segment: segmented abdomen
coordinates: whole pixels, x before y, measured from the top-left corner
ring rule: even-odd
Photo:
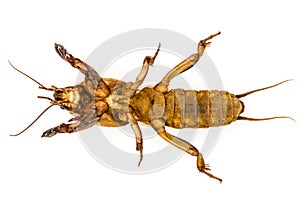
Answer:
[[[167,126],[178,128],[203,128],[220,126],[229,124],[237,119],[237,118],[243,110],[243,105],[241,101],[232,94],[231,94],[226,91],[211,90],[211,91],[206,90],[200,91],[179,89],[175,89],[171,90],[164,94],[165,100],[165,108],[164,117]]]

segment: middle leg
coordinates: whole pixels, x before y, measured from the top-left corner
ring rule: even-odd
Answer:
[[[157,56],[160,49],[160,42],[158,46],[158,47],[154,55],[155,56],[146,56],[143,62],[143,65],[141,70],[139,74],[136,79],[136,81],[132,84],[131,89],[136,90],[143,82],[148,72],[149,66],[153,64],[155,59]]]
[[[131,127],[133,130],[135,134],[136,140],[136,150],[140,152],[140,159],[138,163],[138,165],[139,167],[141,163],[143,158],[143,140],[142,133],[139,126],[132,113],[132,111],[131,111],[127,113],[128,121],[130,122],[131,126]]]

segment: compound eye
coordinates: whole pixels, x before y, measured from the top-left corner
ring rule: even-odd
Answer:
[[[66,110],[65,106],[60,106],[60,108],[64,110],[65,108]]]

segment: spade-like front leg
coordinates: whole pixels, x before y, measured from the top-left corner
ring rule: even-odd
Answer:
[[[60,57],[69,63],[75,68],[76,68],[82,73],[85,75],[85,82],[89,91],[97,97],[106,97],[110,94],[110,90],[108,86],[104,83],[100,76],[95,69],[79,59],[72,56],[72,54],[68,53],[66,49],[61,45],[59,44],[55,44],[55,49],[57,53],[58,53]]]
[[[55,127],[49,129],[43,133],[41,137],[51,137],[57,134],[58,133],[72,133],[80,131],[91,127],[96,124],[97,124],[97,119],[85,122],[79,122],[68,124],[63,123]]]

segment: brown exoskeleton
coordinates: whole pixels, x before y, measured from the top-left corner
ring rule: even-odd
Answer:
[[[177,89],[169,90],[168,87],[171,80],[181,73],[193,67],[202,55],[206,47],[210,44],[209,40],[220,34],[220,32],[210,36],[205,39],[200,41],[198,45],[198,52],[192,55],[180,63],[167,73],[159,83],[153,87],[145,87],[140,90],[137,89],[143,82],[147,74],[149,66],[153,64],[156,57],[160,49],[160,44],[154,55],[145,57],[141,71],[134,82],[130,82],[126,83],[122,81],[110,78],[103,78],[90,66],[79,59],[74,57],[61,45],[55,43],[55,49],[59,56],[85,75],[85,80],[77,85],[63,88],[58,88],[54,86],[47,88],[27,75],[12,66],[16,70],[38,83],[41,89],[52,91],[54,99],[39,96],[39,98],[44,98],[50,100],[50,105],[36,120],[20,133],[14,135],[19,135],[29,128],[41,115],[53,105],[57,105],[73,114],[74,118],[70,119],[67,123],[63,123],[44,132],[41,137],[51,137],[59,133],[70,133],[77,132],[95,125],[114,127],[122,126],[130,123],[136,138],[136,150],[140,152],[140,160],[138,165],[140,165],[143,155],[143,140],[142,133],[137,122],[141,122],[148,124],[154,128],[158,135],[171,144],[197,158],[197,167],[199,171],[221,182],[223,180],[207,172],[210,170],[208,165],[204,161],[202,154],[191,144],[165,131],[165,126],[176,128],[206,128],[226,125],[237,120],[265,120],[277,118],[289,118],[284,116],[258,119],[243,117],[239,115],[244,111],[244,104],[239,99],[251,93],[277,86],[286,81],[267,87],[255,90],[239,95],[235,95],[225,91],[212,90],[212,91],[205,90],[201,91]]]

